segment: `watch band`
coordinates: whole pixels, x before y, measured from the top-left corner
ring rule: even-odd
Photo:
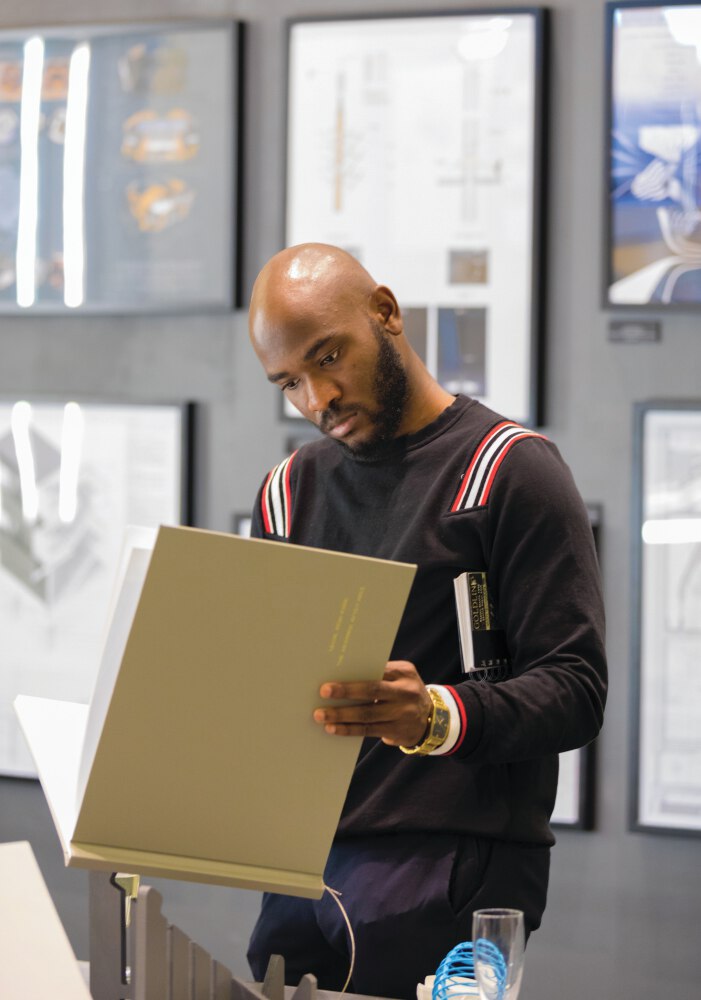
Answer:
[[[429,687],[427,690],[432,702],[431,712],[428,719],[426,732],[421,742],[412,747],[398,746],[404,754],[424,756],[439,748],[445,741],[448,735],[450,726],[450,712],[444,700],[438,692]]]

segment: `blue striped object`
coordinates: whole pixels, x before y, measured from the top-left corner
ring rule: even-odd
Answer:
[[[458,1000],[462,997],[479,997],[479,990],[474,975],[474,968],[473,945],[470,940],[456,945],[445,957],[440,964],[436,973],[432,994],[432,1000]]]

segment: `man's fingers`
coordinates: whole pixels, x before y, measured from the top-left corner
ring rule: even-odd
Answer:
[[[333,682],[323,684],[320,689],[320,696],[324,698],[344,699],[362,702],[372,702],[378,700],[381,696],[382,681],[362,682]]]
[[[378,681],[336,682],[327,682],[322,685],[319,692],[321,697],[327,699],[344,699],[362,702],[371,702],[381,700],[391,700],[395,697],[401,697],[405,695],[414,681],[423,686],[413,665],[404,661],[391,661],[385,668],[383,679]],[[403,681],[407,684],[397,683]]]
[[[414,665],[406,661],[391,661],[385,668],[383,679],[379,681],[345,682],[327,682],[320,686],[320,697],[349,703],[321,706],[314,709],[313,718],[329,734],[379,737],[388,745],[413,745],[424,733],[430,699]]]
[[[408,661],[389,661],[386,666],[383,677],[383,681],[394,681],[409,678],[421,681],[414,664]]]
[[[326,708],[319,708],[314,711],[313,716],[316,722],[334,724],[353,724],[363,726],[374,724],[393,722],[393,718],[388,715],[387,707],[381,703],[370,702],[358,705],[346,706],[338,706]]]
[[[325,732],[331,735],[342,736],[379,737],[385,744],[394,746],[398,745],[402,742],[400,736],[392,737],[387,735],[387,725],[362,725],[340,724],[326,724],[324,727]]]
[[[348,736],[368,736],[373,735],[371,731],[371,726],[343,724],[336,723],[334,724],[327,724],[324,726],[325,732],[333,735]]]

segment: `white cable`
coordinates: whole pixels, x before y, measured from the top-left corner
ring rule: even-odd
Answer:
[[[354,969],[356,950],[354,934],[348,915],[340,900],[341,892],[331,888],[324,883],[324,888],[332,897],[340,909],[348,930],[351,946],[351,960],[348,975],[345,983],[340,993],[344,994],[350,983]]]

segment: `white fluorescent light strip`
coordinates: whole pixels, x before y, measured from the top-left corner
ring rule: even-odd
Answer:
[[[701,542],[701,518],[670,518],[668,519],[649,519],[644,522],[642,528],[642,538],[645,544],[685,544]]]
[[[62,425],[61,456],[59,487],[59,520],[67,525],[75,520],[77,512],[79,476],[84,427],[84,419],[80,406],[74,402],[65,405]]]
[[[84,275],[85,257],[84,234],[84,206],[86,126],[90,59],[90,47],[86,42],[75,48],[70,58],[66,111],[63,170],[63,255],[64,277],[64,302],[67,307],[74,308],[82,305],[84,298]]]
[[[34,459],[31,443],[30,429],[31,421],[31,407],[28,402],[20,401],[13,406],[11,413],[11,427],[19,473],[23,516],[24,520],[29,524],[34,524],[38,518],[39,502]]]
[[[25,43],[24,52],[20,114],[20,141],[21,147],[19,213],[16,258],[16,299],[19,306],[25,308],[34,305],[36,293],[36,252],[38,209],[38,184],[39,180],[38,149],[44,56],[44,43],[42,37],[34,36]]]

